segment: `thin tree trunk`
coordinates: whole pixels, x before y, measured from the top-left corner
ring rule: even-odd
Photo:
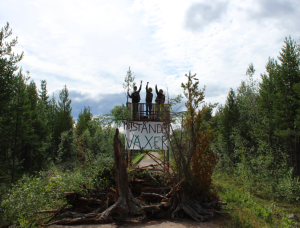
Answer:
[[[12,184],[14,183],[15,175],[15,160],[17,139],[18,127],[19,115],[19,111],[20,95],[20,87],[19,90],[18,95],[17,112],[16,123],[15,130],[14,145],[14,149],[12,155],[13,162],[12,167],[12,175],[11,173],[12,180]]]

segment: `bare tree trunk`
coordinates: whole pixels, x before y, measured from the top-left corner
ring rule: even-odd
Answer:
[[[129,188],[127,171],[126,170],[126,165],[123,154],[121,148],[121,142],[119,138],[119,131],[120,130],[116,129],[116,133],[114,139],[114,155],[115,177],[116,187],[118,200],[115,204],[102,213],[98,217],[105,220],[107,219],[109,215],[114,213],[119,214],[119,220],[125,220],[128,214],[128,213],[135,214],[145,214],[142,205],[138,200],[134,198]]]
[[[129,150],[128,153],[128,167],[131,167],[132,158],[131,160],[132,153],[132,150]]]

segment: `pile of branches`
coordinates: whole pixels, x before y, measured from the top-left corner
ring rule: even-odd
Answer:
[[[109,223],[115,220],[119,221],[123,221],[130,216],[138,215],[143,218],[174,218],[183,217],[185,214],[197,221],[204,221],[213,217],[215,214],[224,213],[220,210],[222,205],[227,204],[222,202],[216,197],[207,197],[207,195],[200,197],[192,197],[186,194],[182,187],[182,183],[186,180],[184,179],[174,184],[163,175],[159,174],[159,172],[153,173],[146,178],[139,177],[145,169],[134,168],[134,173],[129,181],[125,162],[121,147],[121,143],[118,137],[119,133],[117,128],[114,140],[114,162],[116,190],[112,189],[88,189],[88,197],[84,197],[78,193],[74,192],[66,192],[65,196],[67,203],[57,210],[52,210],[40,211],[37,213],[54,213],[43,226],[58,224],[65,225],[78,224],[92,224]],[[54,218],[57,221],[51,222]]]

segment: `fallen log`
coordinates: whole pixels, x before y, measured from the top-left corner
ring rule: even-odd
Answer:
[[[75,192],[64,192],[65,195],[77,195],[77,193]]]
[[[56,216],[69,204],[67,203],[65,204],[58,210],[57,211],[54,215],[50,217],[50,219],[46,221],[43,225],[45,225],[49,223],[54,217],[55,219],[55,215]]]
[[[103,202],[102,201],[94,198],[88,198],[80,197],[79,200],[90,202],[97,203],[99,204]]]
[[[156,188],[143,188],[142,187],[141,192],[150,193],[166,194],[164,193],[169,192],[170,192],[171,188],[169,187],[158,187]]]
[[[54,213],[58,211],[57,209],[53,209],[51,210],[46,210],[38,211],[35,213]]]
[[[155,193],[143,193],[142,191],[141,197],[146,196],[152,196],[164,199],[168,199],[168,198],[162,195]]]
[[[74,219],[65,219],[59,220],[49,224],[43,224],[43,226],[48,226],[57,224],[58,225],[71,225],[88,224],[99,224],[110,223],[114,221],[111,218],[106,220],[94,218],[76,218]]]

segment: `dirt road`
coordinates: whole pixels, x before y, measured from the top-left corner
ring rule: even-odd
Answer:
[[[141,167],[147,166],[152,164],[154,165],[158,164],[151,158],[149,157],[151,156],[146,155],[142,161],[140,162],[138,166]],[[160,158],[160,154],[157,152],[151,152],[151,154],[159,158]]]
[[[200,223],[187,218],[183,218],[181,219],[176,220],[166,219],[159,219],[151,220],[143,222],[126,222],[122,224],[113,223],[111,224],[86,225],[66,226],[61,225],[53,226],[49,226],[52,228],[64,228],[68,227],[69,228],[73,227],[80,228],[219,228],[223,227],[223,219],[221,218],[215,218],[214,220],[206,222],[200,222]]]

